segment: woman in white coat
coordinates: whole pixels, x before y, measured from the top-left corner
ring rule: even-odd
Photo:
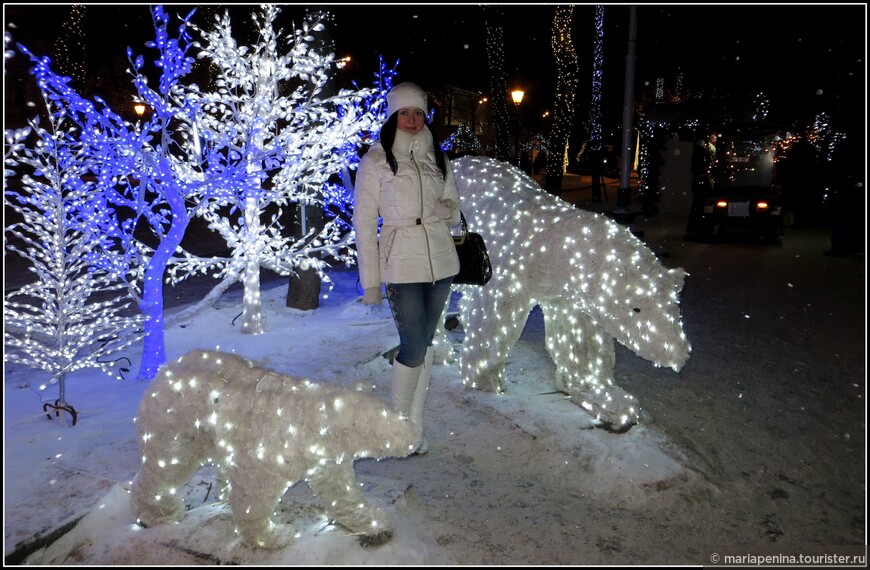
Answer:
[[[406,82],[396,85],[387,95],[388,118],[381,129],[379,139],[362,158],[356,177],[353,220],[356,238],[360,279],[364,292],[364,304],[381,304],[381,284],[385,284],[386,295],[399,333],[400,346],[393,362],[391,393],[393,407],[406,415],[420,431],[420,443],[415,454],[427,453],[428,444],[423,434],[423,410],[430,380],[433,355],[432,339],[450,294],[452,280],[459,270],[459,262],[450,230],[460,224],[459,200],[453,172],[434,135],[426,125],[427,95],[418,85]],[[378,236],[379,217],[383,225]]]

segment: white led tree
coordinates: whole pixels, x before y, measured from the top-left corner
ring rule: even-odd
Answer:
[[[75,138],[76,126],[47,98],[50,128],[44,130],[35,119],[29,127],[5,132],[4,205],[12,209],[19,219],[4,228],[5,251],[21,255],[28,260],[35,280],[4,296],[4,361],[21,364],[50,373],[50,381],[40,386],[41,391],[54,384],[59,384],[59,398],[53,403],[56,409],[71,412],[75,424],[76,410],[66,402],[65,385],[67,375],[80,369],[97,368],[114,377],[120,377],[109,357],[125,350],[140,340],[144,318],[131,309],[132,303],[126,292],[125,275],[93,268],[91,261],[99,252],[101,240],[95,234],[97,227],[85,214],[96,210],[92,160],[83,144]],[[6,184],[17,172],[21,172],[19,189]],[[29,145],[24,143],[33,131],[37,143]]]
[[[265,332],[260,296],[260,270],[266,268],[285,276],[299,269],[313,268],[326,281],[324,255],[351,264],[355,252],[349,248],[353,234],[341,217],[335,217],[320,228],[312,228],[299,238],[288,236],[281,219],[283,209],[292,203],[321,207],[329,202],[330,178],[357,164],[357,148],[364,138],[380,127],[384,96],[376,89],[340,90],[335,96],[321,97],[335,67],[335,55],[312,49],[313,33],[322,30],[323,24],[308,17],[289,40],[273,27],[279,8],[265,4],[253,18],[260,40],[251,46],[239,45],[233,37],[229,14],[216,18],[217,26],[211,31],[200,30],[205,42],[193,44],[202,49],[198,57],[209,59],[218,72],[217,91],[205,93],[192,88],[187,97],[203,111],[197,118],[198,136],[220,151],[209,166],[209,172],[232,172],[234,177],[223,176],[221,187],[212,206],[200,213],[229,246],[230,256],[205,258],[186,255],[169,270],[173,282],[192,272],[208,271],[222,280],[211,293],[184,316],[196,312],[238,280],[244,283],[242,332],[253,334]],[[289,42],[289,52],[280,54],[281,43]]]

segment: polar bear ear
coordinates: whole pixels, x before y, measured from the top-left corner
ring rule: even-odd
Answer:
[[[667,273],[675,292],[679,293],[683,289],[685,280],[689,274],[683,269],[678,267],[678,268],[669,269]]]

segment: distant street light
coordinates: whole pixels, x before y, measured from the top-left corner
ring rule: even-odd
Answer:
[[[145,104],[143,103],[135,103],[133,107],[134,110],[137,116],[141,118],[144,114],[147,108]]]
[[[511,94],[512,99],[516,107],[516,132],[515,137],[516,159],[517,166],[521,168],[520,159],[519,134],[520,132],[520,121],[519,108],[525,94],[523,90],[519,89],[515,89]]]

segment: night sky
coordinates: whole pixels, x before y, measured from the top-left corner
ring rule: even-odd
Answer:
[[[864,123],[863,109],[866,105],[866,4],[812,5],[697,5],[639,5],[637,9],[636,93],[652,90],[658,76],[673,91],[678,73],[682,74],[683,94],[706,93],[748,98],[762,90],[771,101],[770,119],[786,124],[807,123],[821,110]],[[390,67],[399,59],[398,81],[411,80],[433,91],[445,83],[486,94],[490,86],[485,46],[487,10],[479,5],[323,5],[333,16],[329,28],[338,56],[352,55],[355,64],[342,71],[363,86],[370,85],[381,54]],[[554,5],[501,5],[505,18],[505,57],[509,87],[519,85],[528,93],[524,104],[532,113],[552,106],[556,72],[550,41]],[[124,59],[126,45],[147,56],[152,52],[142,45],[154,36],[147,5],[88,5],[86,20],[88,65],[112,76],[110,60]],[[622,105],[628,37],[629,9],[627,5],[605,5],[604,69],[605,120],[619,121]],[[50,53],[69,12],[69,5],[4,5],[5,31],[37,53]],[[589,103],[594,37],[594,5],[577,5],[573,13],[573,39],[580,67],[577,102],[582,116]],[[233,5],[231,9],[238,40],[243,41],[254,5]],[[301,21],[305,5],[285,5],[280,24],[287,31]],[[194,21],[202,23],[202,16],[228,8],[220,5],[201,5]],[[186,14],[192,5],[167,5],[171,14]],[[6,82],[20,79],[6,75]]]

